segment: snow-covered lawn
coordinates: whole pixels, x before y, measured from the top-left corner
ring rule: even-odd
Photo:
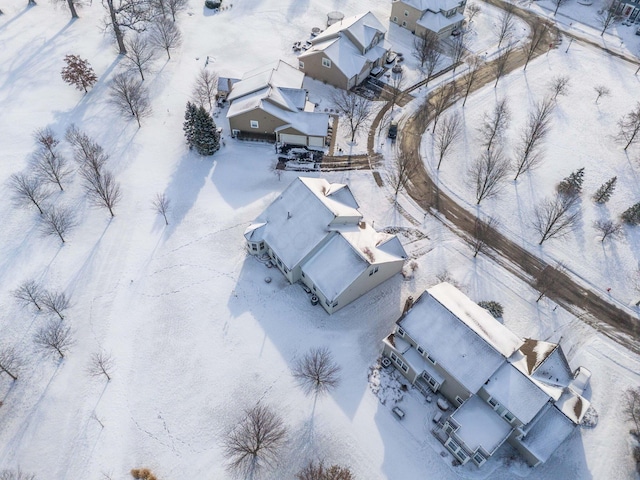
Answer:
[[[27,9],[24,2],[5,4],[0,21],[0,199],[0,344],[18,347],[25,361],[17,383],[0,375],[0,469],[20,467],[40,479],[129,478],[130,468],[149,467],[161,479],[196,478],[228,478],[220,441],[246,408],[259,402],[276,407],[290,430],[288,449],[272,478],[291,479],[306,459],[320,459],[351,466],[358,479],[476,478],[624,478],[633,470],[628,429],[620,413],[622,395],[612,395],[638,383],[638,358],[594,332],[577,319],[545,300],[534,304],[536,293],[482,257],[471,263],[468,248],[439,223],[402,198],[401,204],[420,224],[409,223],[388,201],[368,171],[328,174],[329,181],[349,182],[365,215],[377,227],[420,228],[429,238],[414,235],[406,243],[419,265],[412,279],[405,281],[399,275],[331,317],[312,305],[303,290],[245,253],[241,235],[247,225],[296,177],[293,172],[273,173],[276,157],[271,145],[230,140],[223,117],[215,118],[225,130],[225,146],[211,158],[200,158],[185,147],[182,132],[183,115],[195,75],[209,57],[213,70],[235,76],[281,58],[296,65],[289,45],[323,23],[328,10],[340,9],[348,15],[371,9],[382,19],[388,18],[388,0],[346,2],[237,0],[231,9],[213,15],[195,0],[179,20],[185,42],[168,63],[160,57],[147,81],[154,112],[140,128],[116,115],[108,104],[108,83],[121,66],[108,36],[101,35],[102,7],[98,1],[80,11],[81,19],[70,23],[67,12],[44,2]],[[480,471],[471,466],[455,469],[425,428],[431,412],[411,390],[400,403],[407,416],[400,422],[391,414],[392,401],[381,404],[368,385],[368,374],[381,352],[381,340],[392,328],[408,295],[416,296],[447,274],[474,300],[499,300],[505,307],[505,323],[518,334],[563,342],[572,366],[585,364],[593,373],[592,401],[600,416],[596,429],[578,431],[547,464],[532,471],[502,455]],[[73,206],[79,224],[64,243],[38,234],[36,210],[13,206],[7,181],[11,174],[26,170],[34,146],[32,131],[49,125],[60,137],[72,122],[85,131],[111,154],[107,166],[121,183],[122,197],[114,218],[86,203],[77,174],[63,192],[52,195],[51,202]],[[49,289],[63,291],[72,299],[64,322],[72,328],[75,343],[63,361],[40,355],[31,338],[50,318],[18,305],[10,292],[26,279],[35,279]],[[340,386],[314,404],[293,381],[289,367],[311,347],[328,346],[342,369]],[[76,53],[89,60],[101,80],[86,96],[60,81],[59,73],[67,53]],[[102,348],[112,353],[115,364],[112,382],[86,374],[92,354]],[[150,206],[156,193],[165,193],[172,203],[168,228]],[[484,92],[467,104],[467,114],[482,115]],[[553,55],[531,66],[527,75],[543,74]],[[579,95],[578,78],[569,97],[560,99],[561,108]],[[603,110],[618,101],[615,95],[601,102]]]

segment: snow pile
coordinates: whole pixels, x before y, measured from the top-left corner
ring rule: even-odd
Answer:
[[[394,367],[383,368],[380,362],[382,358],[378,358],[375,364],[369,367],[368,380],[370,389],[384,406],[388,402],[395,404],[401,401],[404,395],[403,390],[404,385],[398,380],[399,373]]]

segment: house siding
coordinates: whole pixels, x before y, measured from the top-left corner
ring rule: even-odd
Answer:
[[[229,118],[230,130],[238,130],[244,132],[262,134],[274,134],[275,129],[286,124],[284,121],[258,108],[251,111],[242,113]],[[258,121],[259,123],[259,128],[251,128],[250,122],[253,120]]]
[[[298,68],[310,77],[322,81],[339,88],[344,89],[349,89],[349,80],[341,70],[340,71],[332,61],[331,67],[326,67],[322,65],[322,59],[325,58],[329,59],[323,51],[313,53],[300,59],[300,61],[304,63],[304,68]]]
[[[410,31],[417,34],[417,21],[422,17],[422,12],[414,7],[408,5],[401,1],[394,1],[392,4],[390,19],[392,23],[394,23],[393,19],[397,16],[397,25]],[[408,16],[403,15],[405,11],[409,12]],[[406,21],[406,26],[402,24]]]

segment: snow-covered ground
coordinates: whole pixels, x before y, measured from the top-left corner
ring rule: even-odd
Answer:
[[[121,66],[108,36],[101,34],[102,8],[99,1],[80,10],[81,19],[70,23],[67,12],[44,2],[28,9],[23,1],[3,5],[0,20],[0,199],[0,344],[18,347],[25,361],[17,383],[0,375],[0,469],[20,467],[40,479],[129,478],[130,468],[150,467],[159,478],[228,478],[220,441],[245,408],[259,401],[279,409],[291,433],[285,458],[271,478],[290,479],[306,459],[318,458],[351,466],[358,479],[430,478],[626,478],[632,474],[631,438],[621,412],[623,390],[638,383],[638,358],[546,300],[534,304],[535,292],[483,257],[471,262],[468,247],[403,197],[402,208],[420,222],[411,223],[393,207],[367,171],[327,174],[329,181],[349,182],[365,215],[378,229],[387,226],[420,228],[429,238],[405,240],[419,266],[413,279],[403,281],[399,275],[332,316],[311,305],[305,292],[245,253],[242,240],[243,229],[296,177],[292,172],[273,173],[276,158],[271,145],[225,139],[225,145],[214,157],[202,158],[185,149],[181,125],[195,75],[209,57],[211,69],[234,76],[281,58],[295,65],[291,42],[305,37],[313,26],[323,26],[328,10],[340,10],[349,15],[372,9],[386,24],[389,1],[237,0],[230,9],[213,15],[197,1],[178,19],[185,41],[169,62],[160,57],[147,81],[154,112],[139,130],[133,121],[125,122],[108,106],[108,83]],[[455,468],[426,428],[431,411],[414,392],[405,393],[400,404],[408,415],[400,422],[391,414],[392,400],[382,404],[368,386],[368,375],[381,350],[381,339],[390,331],[408,295],[415,296],[444,277],[452,278],[473,300],[495,299],[505,306],[505,323],[519,335],[561,341],[573,366],[586,365],[593,373],[592,401],[600,416],[596,429],[578,431],[547,464],[533,470],[510,458],[508,451],[479,470],[471,465]],[[26,170],[34,146],[32,131],[49,125],[60,137],[72,122],[97,140],[111,156],[108,165],[122,185],[122,199],[113,218],[85,203],[78,176],[50,201],[74,207],[79,224],[64,244],[38,234],[36,210],[13,206],[7,181],[11,174]],[[71,297],[71,306],[64,321],[72,327],[75,343],[63,361],[39,355],[31,338],[48,317],[17,305],[10,292],[30,277]],[[342,368],[340,387],[314,404],[293,381],[289,367],[313,346],[328,346]],[[611,128],[618,115],[635,102],[630,84],[612,83],[614,95],[601,101],[600,112],[593,109],[590,84],[575,77],[569,97],[559,99],[563,132],[577,116],[567,104],[581,105],[583,115]],[[77,92],[60,80],[64,54],[76,53],[89,60],[101,80],[87,95]],[[609,83],[628,74],[625,66],[573,45],[575,61],[608,66],[597,74]],[[91,355],[102,348],[112,353],[115,363],[112,382],[86,375]],[[168,228],[150,207],[156,193],[165,193],[172,203]],[[465,114],[479,116],[490,106],[491,92],[481,92],[469,99]],[[528,68],[527,76],[541,79],[558,60],[555,51]],[[498,91],[514,87],[513,103],[526,109],[516,75],[501,80]],[[556,177],[541,170],[536,184],[548,191]],[[544,247],[546,254],[562,253],[559,241]],[[622,185],[611,201],[624,197]],[[619,252],[618,269],[628,253]],[[222,116],[215,119],[229,133]],[[594,82],[593,70],[584,76]],[[623,242],[610,244],[621,251]]]

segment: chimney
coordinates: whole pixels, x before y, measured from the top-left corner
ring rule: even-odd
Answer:
[[[414,300],[412,296],[410,296],[406,299],[405,303],[404,308],[402,313],[403,315],[407,313],[410,308],[412,307]]]
[[[287,219],[290,219],[292,216],[290,212],[287,212]]]

